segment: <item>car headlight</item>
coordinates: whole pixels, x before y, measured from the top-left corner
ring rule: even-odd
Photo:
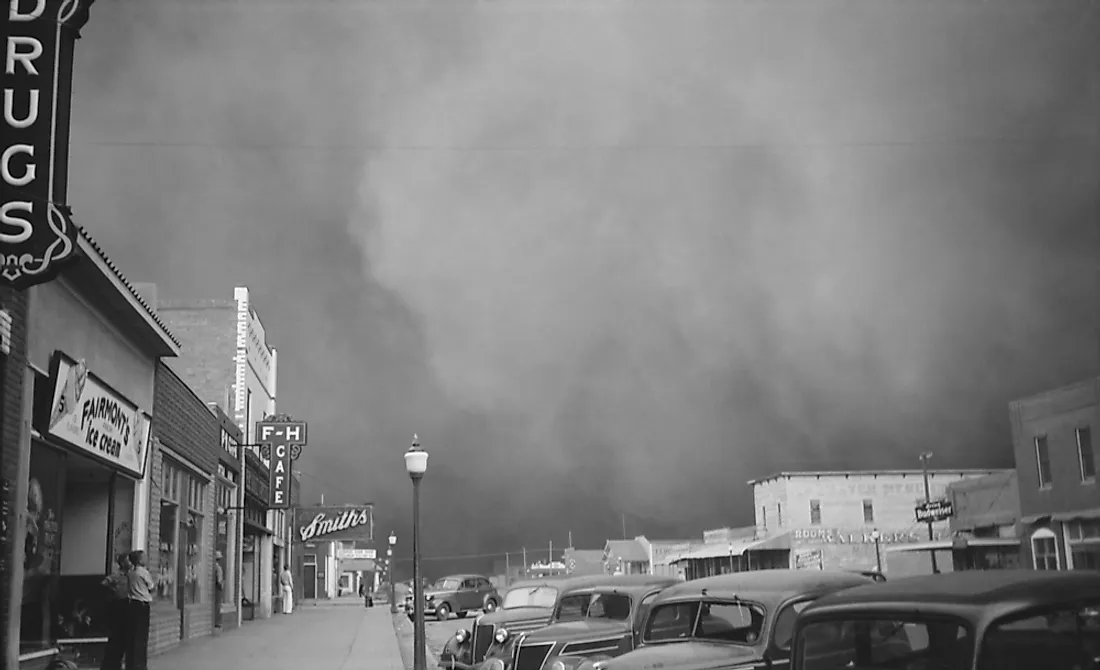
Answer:
[[[578,670],[578,669],[586,659],[578,656],[563,656],[554,658],[550,666],[550,670]]]
[[[493,659],[488,666],[487,670],[505,670],[504,662],[500,659]]]
[[[497,629],[494,635],[494,639],[495,639],[497,643],[502,644],[508,639],[509,633],[506,629],[502,627]]]
[[[459,629],[455,634],[455,639],[461,644],[466,642],[470,635],[469,631],[463,629]]]

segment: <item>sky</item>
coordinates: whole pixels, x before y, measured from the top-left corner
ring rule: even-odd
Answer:
[[[936,467],[1011,467],[1007,402],[1098,372],[1097,182],[1096,10],[1083,0],[982,2],[634,0],[398,1],[384,0],[99,0],[77,45],[69,192],[74,219],[98,239],[131,280],[157,282],[161,298],[231,298],[233,285],[246,285],[280,360],[279,408],[311,424],[303,467],[307,501],[375,502],[379,537],[394,529],[408,550],[411,489],[400,458],[416,432],[431,455],[423,488],[424,552],[438,558],[567,543],[596,548],[619,534],[695,538],[706,528],[752,523],[750,479],[795,469],[918,468],[918,453],[931,449]]]

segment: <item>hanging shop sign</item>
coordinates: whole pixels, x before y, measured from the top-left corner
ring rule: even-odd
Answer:
[[[375,549],[343,548],[337,549],[337,558],[343,560],[373,560],[377,558],[377,553]]]
[[[935,522],[940,522],[948,519],[953,516],[953,505],[950,500],[940,499],[918,504],[915,508],[915,515],[916,521],[924,523]]]
[[[373,541],[373,509],[371,505],[359,505],[342,507],[337,506],[319,507],[307,507],[299,509],[296,514],[297,524],[297,540],[301,542],[362,540]]]
[[[76,450],[108,464],[121,471],[138,478],[144,477],[147,462],[150,431],[150,416],[139,409],[137,405],[120,394],[89,371],[84,361],[78,361],[59,351],[54,353],[51,366],[52,393],[47,425],[39,427],[40,431]]]
[[[292,482],[291,469],[292,461],[299,458],[302,446],[306,444],[307,426],[306,422],[269,420],[265,420],[256,423],[256,435],[263,451],[269,458],[269,487],[270,495],[269,506],[273,509],[285,509],[291,507],[291,488]]]
[[[77,258],[77,233],[66,204],[71,85],[74,46],[93,0],[10,0],[6,9],[3,82],[3,131],[0,146],[0,283],[19,290],[53,280],[66,262]]]

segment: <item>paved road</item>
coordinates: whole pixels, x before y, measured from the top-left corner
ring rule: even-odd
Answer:
[[[350,602],[338,601],[334,604],[304,605],[288,616],[277,615],[268,620],[244,623],[243,628],[214,637],[189,642],[165,654],[149,659],[152,670],[405,670],[388,608],[364,608],[356,598]]]

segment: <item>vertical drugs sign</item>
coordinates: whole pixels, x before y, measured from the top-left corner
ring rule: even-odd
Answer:
[[[66,204],[73,51],[80,29],[87,21],[91,0],[6,0],[7,17],[4,23],[3,126],[0,142],[0,283],[20,290],[53,280],[66,262],[76,258],[76,232]]]

